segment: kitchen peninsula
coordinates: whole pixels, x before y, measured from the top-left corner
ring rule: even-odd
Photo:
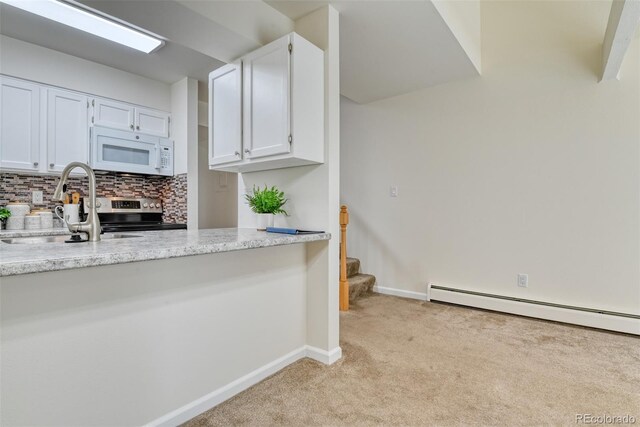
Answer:
[[[96,243],[67,244],[60,241],[36,244],[0,242],[0,272],[2,392],[7,400],[3,420],[9,425],[26,424],[129,425],[173,425],[183,421],[241,391],[305,355],[329,364],[340,356],[340,349],[318,349],[309,339],[308,331],[324,313],[308,298],[307,289],[319,285],[312,277],[314,266],[320,262],[331,236],[327,233],[298,236],[269,234],[251,229],[218,229],[214,230],[133,232],[129,238],[108,238]],[[37,412],[26,408],[34,402],[38,402]]]

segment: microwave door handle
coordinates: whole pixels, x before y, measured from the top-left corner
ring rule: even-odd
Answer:
[[[155,149],[156,154],[155,159],[155,169],[160,169],[160,164],[161,162],[160,157],[160,153],[159,144],[156,144]]]

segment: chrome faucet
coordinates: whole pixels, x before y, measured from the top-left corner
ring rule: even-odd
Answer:
[[[96,191],[95,174],[92,168],[85,163],[77,162],[71,162],[64,169],[60,180],[54,193],[54,200],[64,201],[64,194],[66,190],[66,182],[71,171],[77,167],[81,168],[87,173],[89,180],[89,202],[84,205],[87,207],[87,220],[82,222],[74,223],[67,223],[68,229],[73,233],[82,232],[88,234],[88,241],[95,242],[100,241],[101,226],[97,212],[96,197]]]

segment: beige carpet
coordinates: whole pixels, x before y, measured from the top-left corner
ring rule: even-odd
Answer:
[[[375,295],[359,301],[352,311],[341,315],[342,360],[331,366],[304,359],[189,422],[188,426],[290,425],[576,425],[576,414],[587,413],[595,415],[634,415],[640,425],[640,338],[631,336],[449,305],[422,302]]]

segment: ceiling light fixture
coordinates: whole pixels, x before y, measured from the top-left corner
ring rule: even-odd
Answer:
[[[23,10],[97,36],[146,53],[150,53],[162,46],[165,42],[146,34],[100,16],[58,0],[40,0],[36,1],[24,0],[0,0],[0,2]]]

